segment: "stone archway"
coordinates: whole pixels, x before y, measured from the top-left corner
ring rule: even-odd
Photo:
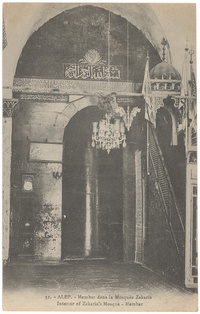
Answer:
[[[103,117],[104,113],[96,107],[87,107],[75,115],[68,124],[65,130],[63,145],[63,174],[62,178],[63,182],[62,189],[63,190],[62,203],[63,214],[62,221],[62,257],[64,260],[69,259],[82,259],[87,258],[119,260],[123,260],[123,174],[122,164],[123,154],[122,149],[118,149],[107,154],[107,152],[100,149],[92,148],[91,144],[92,134],[92,122],[98,121]]]
[[[21,165],[17,171],[13,173],[12,183],[16,186],[22,171],[26,173],[34,173],[37,199],[36,212],[38,222],[35,243],[36,247],[35,254],[39,259],[55,259],[59,260],[61,256],[61,231],[62,209],[62,181],[60,177],[53,174],[62,172],[62,166],[61,162],[54,161],[54,163],[43,162],[43,161],[31,163],[24,161],[25,152],[28,146],[27,137],[30,141],[35,142],[58,144],[63,142],[63,134],[66,126],[74,115],[79,111],[88,106],[93,106],[98,104],[98,96],[88,96],[74,100],[72,95],[69,95],[69,103],[43,103],[32,101],[20,101],[20,109],[22,114],[20,117],[20,122],[17,126],[17,119],[14,123],[14,134],[16,130],[16,133],[13,138],[14,145],[13,156],[13,169],[16,169],[16,162],[19,153]],[[151,46],[153,52],[157,53],[154,47]],[[15,202],[15,197],[13,197],[13,205]],[[52,224],[57,228],[51,228]],[[15,232],[11,237],[15,238]],[[149,42],[145,37],[145,41]],[[138,66],[137,62],[134,63]]]
[[[3,53],[3,87],[4,98],[12,98],[12,90],[13,80],[20,54],[28,39],[34,32],[46,22],[52,18],[65,10],[84,5],[85,4],[72,4],[68,3],[58,4],[49,3],[41,4],[32,3],[26,4],[8,3],[4,5],[4,17],[8,44]],[[159,22],[153,10],[149,4],[135,4],[130,7],[128,4],[117,4],[95,3],[95,6],[104,8],[122,16],[123,17],[132,24],[136,26],[146,37],[152,44],[159,53],[161,53],[160,48],[160,43],[163,37],[165,37]],[[148,24],[145,22],[147,13],[148,15]]]

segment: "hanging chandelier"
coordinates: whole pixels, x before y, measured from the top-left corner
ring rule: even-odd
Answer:
[[[105,115],[105,119],[102,119],[98,122],[93,122],[92,146],[93,147],[100,148],[107,151],[108,155],[110,153],[111,149],[121,148],[120,147],[121,144],[124,147],[126,147],[126,142],[125,127],[123,122],[119,119],[115,119],[113,124],[111,121],[112,117],[111,112],[107,112]]]

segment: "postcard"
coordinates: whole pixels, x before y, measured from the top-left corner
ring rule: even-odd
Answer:
[[[2,212],[3,226],[3,311],[63,311],[192,312],[198,311],[198,281],[197,162],[196,37],[196,3],[134,3],[4,2],[3,7],[3,83],[3,208]]]

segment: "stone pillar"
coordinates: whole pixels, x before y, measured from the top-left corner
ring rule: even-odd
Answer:
[[[88,146],[85,153],[86,181],[86,213],[85,220],[86,218],[85,225],[85,257],[90,256],[92,247],[91,248],[92,234],[92,223],[91,219],[93,203],[93,195],[92,190],[93,182],[92,170],[93,160],[93,156],[91,148]]]
[[[89,141],[87,148],[85,151],[86,183],[86,213],[85,236],[85,256],[95,256],[98,251],[98,187],[97,182],[98,180],[96,168],[97,157],[96,150],[92,148]]]
[[[4,99],[3,102],[3,204],[2,202],[3,208],[3,253],[2,251],[3,262],[6,263],[9,258],[9,252],[10,232],[10,204],[11,182],[11,165],[12,143],[12,117],[13,111],[17,109],[18,101],[17,99]]]
[[[143,251],[143,201],[142,180],[142,166],[141,151],[137,150],[135,152],[135,173],[136,193],[136,198],[135,196],[136,202],[136,211],[135,218],[136,222],[135,243],[135,262],[138,263],[142,263]]]
[[[124,262],[134,262],[135,258],[135,160],[134,151],[132,147],[128,146],[123,149],[123,238]]]

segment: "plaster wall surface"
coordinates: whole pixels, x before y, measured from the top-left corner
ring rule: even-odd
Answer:
[[[54,162],[51,163],[41,160],[37,162],[29,160],[30,146],[30,142],[38,142],[45,143],[52,142],[56,144],[63,142],[63,136],[65,127],[72,116],[78,112],[79,104],[81,109],[95,103],[88,99],[83,99],[76,102],[76,108],[73,103],[69,104],[61,103],[38,103],[22,101],[19,105],[19,110],[13,121],[13,131],[12,178],[12,202],[11,211],[13,215],[11,243],[11,255],[15,255],[19,254],[20,221],[21,209],[21,204],[23,196],[22,185],[22,175],[33,173],[34,181],[33,197],[34,199],[34,207],[33,211],[35,226],[34,236],[35,258],[45,260],[61,260],[61,231],[62,209],[62,176],[56,179],[53,175],[53,171],[62,174],[62,159],[60,163]],[[11,147],[5,147],[4,151],[10,153]],[[6,222],[9,218],[7,213],[5,217]],[[7,163],[9,162],[9,158],[7,158]],[[10,169],[10,164],[7,168]],[[4,207],[6,209],[6,203]]]

